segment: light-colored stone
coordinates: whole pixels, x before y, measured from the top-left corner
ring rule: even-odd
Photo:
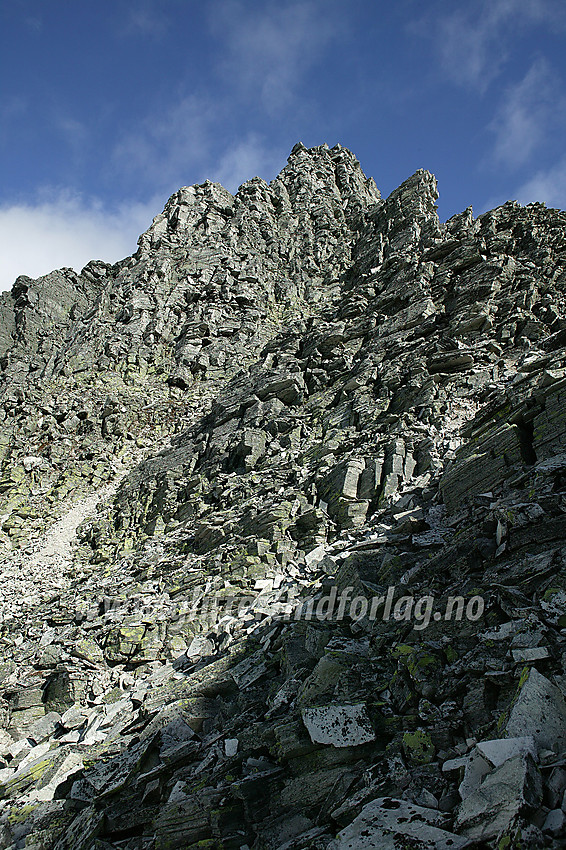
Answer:
[[[547,748],[559,752],[566,750],[566,703],[560,689],[534,668],[531,668],[525,682],[520,688],[505,727],[507,734],[512,737],[532,736],[537,746]]]
[[[224,745],[225,755],[230,758],[237,754],[239,742],[237,738],[225,739]]]
[[[356,746],[374,741],[376,737],[364,703],[352,705],[332,705],[302,709],[303,721],[313,742],[340,747]]]
[[[507,834],[518,825],[520,814],[525,810],[537,808],[542,799],[542,780],[531,755],[520,754],[505,761],[502,765],[486,775],[478,788],[465,798],[458,809],[454,827],[458,833],[476,841],[489,841],[503,834]]]
[[[465,837],[454,834],[443,829],[444,818],[441,814],[431,809],[415,805],[399,799],[389,798],[379,798],[366,805],[350,825],[340,831],[338,835],[328,846],[328,850],[395,850],[404,845],[415,847],[433,847],[437,850],[460,850],[471,845]]]

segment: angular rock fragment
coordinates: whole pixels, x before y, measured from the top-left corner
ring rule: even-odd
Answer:
[[[364,704],[359,704],[341,706],[333,705],[302,709],[302,718],[305,725],[313,742],[340,747],[356,746],[374,741],[376,737]]]
[[[366,805],[356,819],[338,834],[337,838],[328,845],[329,850],[366,850],[382,850],[396,850],[403,842],[415,847],[433,847],[439,850],[447,850],[472,846],[467,838],[453,833],[442,828],[444,821],[442,815],[433,810],[412,804],[400,799],[388,798],[379,798]]]
[[[507,734],[511,736],[531,735],[538,747],[561,752],[566,751],[566,702],[560,690],[534,668],[527,671],[524,683],[520,684],[516,700],[512,706],[505,728]]]
[[[526,815],[540,804],[542,797],[542,783],[540,774],[531,756],[520,754],[505,761],[502,765],[486,775],[477,790],[467,796],[458,809],[454,827],[459,834],[475,841],[488,841],[502,835],[509,834],[519,825],[521,816]]]

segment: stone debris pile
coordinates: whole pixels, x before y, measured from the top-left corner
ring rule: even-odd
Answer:
[[[347,149],[297,145],[280,175],[269,184],[255,177],[233,194],[211,182],[178,190],[140,239],[137,253],[114,266],[93,260],[78,274],[65,268],[37,280],[21,277],[0,298],[0,596],[0,847],[9,850],[187,850],[357,850],[361,848],[566,847],[566,212],[510,202],[476,218],[470,208],[443,224],[438,220],[436,180],[421,169],[384,200]]]

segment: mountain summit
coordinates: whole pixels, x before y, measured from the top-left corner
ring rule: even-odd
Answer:
[[[234,194],[211,182],[178,189],[139,240],[137,253],[114,265],[92,260],[79,274],[64,268],[36,280],[21,276],[0,300],[0,546],[2,550],[0,694],[0,848],[50,850],[222,848],[257,850],[345,850],[349,848],[550,846],[564,835],[566,722],[566,212],[510,202],[476,218],[470,208],[441,224],[436,211],[436,178],[420,169],[384,200],[351,152],[340,146],[307,148],[298,143],[280,175],[269,184],[256,176]]]

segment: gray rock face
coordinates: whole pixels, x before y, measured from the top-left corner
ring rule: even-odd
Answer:
[[[538,672],[535,667],[528,672],[528,677],[520,689],[512,708],[505,729],[510,736],[526,733],[531,735],[538,746],[557,752],[566,751],[566,702],[559,688]]]
[[[0,300],[0,639],[0,848],[153,850],[186,847],[262,850],[390,847],[541,846],[563,838],[566,689],[566,212],[510,202],[475,219],[471,208],[442,224],[436,214],[436,180],[420,170],[384,200],[347,149],[297,145],[280,175],[269,184],[254,177],[233,195],[213,182],[178,190],[140,239],[136,254],[112,266],[95,260],[78,273],[63,268],[35,281],[21,276]]]
[[[540,775],[530,756],[522,754],[512,757],[497,768],[484,779],[477,791],[467,796],[459,808],[455,824],[456,831],[476,841],[484,841],[511,834],[516,830],[521,812],[525,810],[535,810],[542,801],[542,784]]]
[[[355,746],[374,741],[376,737],[364,704],[340,706],[334,705],[323,707],[305,708],[302,712],[302,718],[313,743],[330,744],[335,747],[342,747]]]
[[[470,842],[466,839],[440,828],[444,821],[441,815],[430,810],[398,799],[382,798],[366,805],[358,817],[328,845],[329,850],[382,850],[396,850],[402,842],[410,842],[413,847],[425,847],[447,850],[451,848],[464,848],[470,846]]]

